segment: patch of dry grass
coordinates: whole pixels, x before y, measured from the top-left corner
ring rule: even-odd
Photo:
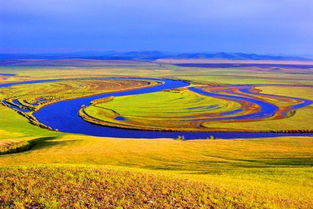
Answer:
[[[49,166],[47,167],[13,168],[4,168],[0,169],[0,204],[1,208],[204,208],[267,208],[271,207],[298,208],[304,208],[310,205],[304,205],[303,203],[276,199],[276,201],[254,197],[254,199],[238,192],[233,193],[210,187],[210,185],[185,179],[179,179],[162,176],[129,171],[123,171],[99,168],[69,167],[61,167]]]

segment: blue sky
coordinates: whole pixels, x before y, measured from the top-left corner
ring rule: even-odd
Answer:
[[[159,0],[155,1],[147,0],[0,0],[0,52],[28,52],[32,53],[47,52],[96,51],[115,50],[119,51],[142,50],[155,50],[175,52],[238,52],[276,54],[305,55],[313,55],[313,0],[307,0]]]

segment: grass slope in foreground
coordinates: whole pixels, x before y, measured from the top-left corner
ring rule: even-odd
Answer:
[[[309,137],[241,140],[212,140],[180,141],[168,139],[148,140],[104,138],[58,133],[41,129],[27,123],[26,119],[7,108],[1,108],[1,117],[0,130],[6,129],[13,134],[15,141],[27,141],[35,139],[37,143],[29,150],[13,154],[0,155],[0,187],[5,189],[0,190],[0,203],[3,208],[15,207],[20,208],[32,206],[56,208],[66,205],[70,208],[81,208],[102,205],[106,208],[115,208],[119,206],[126,208],[161,208],[166,205],[170,208],[189,206],[208,208],[211,206],[215,208],[311,208],[313,204],[313,183],[312,178],[313,138]],[[2,142],[13,140],[12,135],[3,135]],[[41,139],[49,134],[51,138]],[[8,129],[7,124],[11,124]]]
[[[0,155],[0,208],[59,208],[65,204],[70,208],[83,208],[101,205],[105,208],[150,208],[154,206],[158,208],[173,208],[182,207],[189,203],[194,207],[215,208],[312,208],[313,202],[313,137],[295,137],[237,140],[215,140],[179,141],[170,139],[146,140],[102,138],[53,132],[29,124],[27,120],[6,107],[0,105],[0,136],[1,146],[8,151],[33,140],[37,142],[30,148],[17,153]],[[108,76],[135,75],[147,77],[168,77],[186,79],[205,83],[218,81],[227,84],[241,83],[245,84],[274,83],[283,83],[312,84],[312,70],[300,69],[245,69],[211,69],[183,68],[168,66],[144,68],[135,66],[131,68],[119,68],[113,67],[84,68],[48,67],[1,68],[4,73],[18,73],[17,77],[1,80],[1,83],[35,79],[70,78],[84,77],[92,75],[97,77]],[[266,93],[279,94],[312,98],[309,90],[274,89],[262,87]],[[304,115],[303,124],[312,121],[311,115]]]

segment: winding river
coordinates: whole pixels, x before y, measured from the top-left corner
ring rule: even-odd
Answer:
[[[259,132],[255,133],[243,132],[180,132],[158,131],[154,131],[132,130],[95,125],[85,121],[77,114],[82,105],[89,105],[92,100],[112,96],[121,96],[141,94],[157,92],[162,90],[180,88],[189,86],[189,82],[167,79],[143,78],[114,78],[117,79],[133,79],[152,80],[161,82],[161,85],[146,87],[140,89],[130,90],[119,92],[107,93],[86,97],[57,102],[43,107],[33,114],[39,122],[62,132],[71,133],[83,134],[95,136],[129,138],[176,138],[183,135],[185,139],[203,139],[211,137],[223,139],[248,138],[275,137],[280,136],[313,136],[313,133],[273,133]],[[272,115],[277,110],[275,105],[264,102],[263,103],[258,100],[252,100],[248,102],[252,102],[257,103],[261,108],[261,112],[256,115],[239,116],[245,118],[257,117],[267,115]],[[57,80],[38,80],[36,81],[29,81],[5,84],[0,84],[0,88],[18,85],[36,83],[51,82]],[[189,89],[203,95],[225,98],[225,95],[214,94],[206,92],[194,87],[190,87]],[[228,96],[232,99],[244,99],[241,97],[236,98],[233,96]],[[308,105],[312,104],[312,101],[305,104]]]

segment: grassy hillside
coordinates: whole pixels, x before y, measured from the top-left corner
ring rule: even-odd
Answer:
[[[56,208],[62,204],[80,208],[85,204],[95,205],[104,204],[111,208],[122,206],[128,209],[130,204],[136,208],[149,208],[153,203],[160,206],[166,204],[173,206],[193,206],[197,208],[212,206],[218,208],[283,208],[309,208],[313,205],[312,192],[313,139],[308,137],[240,140],[210,140],[180,141],[168,139],[149,140],[102,138],[78,135],[65,134],[49,131],[27,124],[24,118],[15,114],[12,110],[2,108],[0,130],[7,130],[15,136],[13,141],[24,141],[35,140],[35,144],[28,149],[14,154],[6,154],[0,155],[1,179],[1,188],[6,188],[0,192],[0,203],[4,207],[17,206],[43,205]],[[2,133],[2,143],[12,140],[12,136],[6,135]],[[11,128],[5,127],[15,121]],[[52,189],[48,194],[42,192]],[[163,194],[162,189],[169,192]],[[69,189],[73,193],[66,193]],[[129,192],[134,195],[130,197]],[[187,197],[182,198],[182,194]]]
[[[290,137],[228,140],[198,140],[186,141],[170,139],[128,139],[106,138],[69,134],[46,130],[32,125],[23,117],[7,107],[0,105],[0,208],[58,208],[62,207],[77,208],[167,208],[313,208],[313,137]],[[28,67],[22,68],[4,68],[0,72],[17,73],[16,77],[0,77],[0,82],[4,83],[35,79],[75,78],[91,76],[126,76],[133,75],[147,77],[166,77],[191,80],[195,82],[212,83],[265,83],[312,84],[312,77],[310,69],[299,69],[299,73],[285,69],[276,70],[254,69],[212,69],[182,68],[171,66],[154,66],[127,68],[75,68],[75,74],[72,68],[57,67],[37,68]],[[289,87],[283,88],[270,88],[260,87],[265,93],[306,98],[312,99],[311,89],[307,87],[298,87],[291,91]],[[310,126],[312,105],[296,113],[295,124]],[[16,87],[15,91],[23,97],[23,92]],[[1,98],[8,93],[0,89]],[[143,95],[141,99],[147,100],[150,95]],[[189,101],[180,105],[188,108]],[[82,89],[83,94],[91,92]],[[77,88],[77,83],[73,82],[73,87]],[[277,120],[271,124],[279,125]],[[174,100],[177,95],[171,95]],[[177,110],[172,105],[171,110]],[[43,87],[51,86],[46,83]],[[138,100],[136,105],[141,105]]]

